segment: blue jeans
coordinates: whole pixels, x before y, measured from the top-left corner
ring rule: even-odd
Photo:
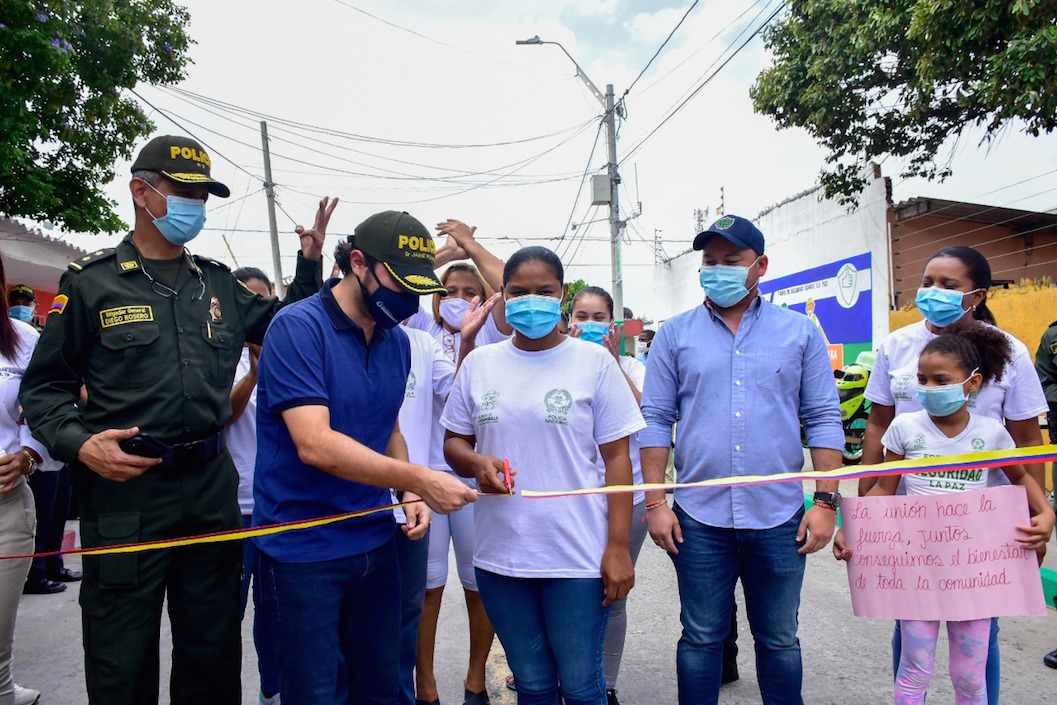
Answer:
[[[606,705],[605,682],[602,669],[603,647],[609,608],[602,606],[604,595],[601,578],[514,578],[476,569],[477,582],[484,607],[503,646],[517,685],[518,705],[557,705],[559,685],[565,705]]]
[[[802,508],[785,523],[770,529],[756,530],[713,527],[694,521],[677,504],[675,510],[683,535],[678,554],[670,554],[676,570],[681,603],[680,617],[683,629],[677,651],[678,700],[681,705],[711,705],[717,703],[721,680],[723,644],[731,626],[731,608],[735,583],[741,577],[749,625],[754,638],[759,688],[765,705],[801,705],[802,666],[797,617],[806,559],[796,551],[804,543],[796,541],[795,536],[804,512]]]
[[[365,553],[324,561],[301,563],[278,562],[265,553],[261,553],[262,585],[271,596],[264,605],[275,610],[281,657],[281,699],[284,705],[329,705],[337,703],[391,704],[399,698],[399,636],[401,585],[395,542],[391,539],[379,547]]]
[[[992,618],[991,623],[985,674],[988,705],[998,705],[1000,688],[1000,659],[998,639],[999,627],[998,618]],[[892,640],[893,660],[893,673],[897,674],[901,656],[901,633],[900,622],[896,621]]]
[[[429,542],[429,531],[423,538],[410,541],[398,527],[395,540],[401,574],[401,614],[399,660],[400,705],[414,705],[415,701],[414,669],[416,664],[419,620],[423,609],[426,584]]]
[[[265,597],[262,593],[260,571],[260,551],[251,540],[243,540],[243,564],[241,586],[241,613],[244,618],[252,581],[252,596],[254,608],[253,639],[258,658],[258,668],[260,679],[260,688],[263,695],[270,696],[280,691],[280,670],[277,650],[279,646],[274,621],[274,609],[266,609],[262,603]],[[248,529],[252,523],[252,515],[243,515],[243,526]]]

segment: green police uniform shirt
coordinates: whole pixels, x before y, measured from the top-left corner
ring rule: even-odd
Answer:
[[[167,443],[196,440],[221,430],[231,412],[229,396],[234,374],[245,341],[261,344],[270,320],[282,304],[275,298],[256,295],[233,277],[226,266],[201,256],[184,256],[174,282],[154,283],[145,275],[142,261],[129,233],[116,248],[98,251],[70,264],[62,279],[44,331],[21,385],[21,402],[34,435],[62,461],[75,462],[79,448],[93,433],[135,426]],[[321,285],[321,264],[298,256],[296,273],[285,302],[291,302],[315,293]],[[76,406],[83,381],[89,399],[82,410]]]

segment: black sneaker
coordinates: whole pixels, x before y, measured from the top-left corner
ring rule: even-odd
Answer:
[[[1057,669],[1057,650],[1054,650],[1044,656],[1043,661],[1045,665],[1051,668]]]
[[[607,701],[607,705],[620,705],[616,695],[617,691],[614,689],[607,689],[606,693]]]
[[[726,661],[726,659],[723,663],[721,675],[721,684],[723,685],[731,683],[739,680],[739,674],[736,660]]]

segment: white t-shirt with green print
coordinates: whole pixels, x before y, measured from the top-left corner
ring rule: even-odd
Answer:
[[[520,489],[565,491],[605,485],[604,464],[599,461],[599,445],[626,438],[646,427],[641,412],[612,354],[602,346],[568,337],[552,349],[536,352],[520,351],[510,340],[477,348],[464,359],[441,417],[441,424],[455,433],[475,436],[478,453],[508,459],[516,472],[514,496],[480,496],[474,507],[474,566],[507,577],[546,578],[597,578],[608,537],[607,498],[603,495],[576,496],[551,499],[529,499],[520,494]]]
[[[971,414],[966,428],[954,438],[947,437],[935,424],[925,410],[897,415],[882,438],[883,445],[888,449],[909,459],[954,455],[983,451],[1010,449],[1015,447],[1014,441],[1001,423],[991,418]],[[930,495],[981,489],[988,487],[989,470],[985,468],[975,468],[923,473],[902,476],[907,495]],[[1000,468],[993,473],[1003,474]]]

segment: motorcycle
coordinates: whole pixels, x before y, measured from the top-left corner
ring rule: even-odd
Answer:
[[[842,425],[845,435],[845,443],[843,455],[845,465],[861,463],[865,433],[871,404],[864,394],[875,360],[875,353],[871,351],[863,351],[858,355],[854,364],[845,366],[834,372],[842,418]]]
[[[845,444],[842,450],[844,463],[849,465],[861,462],[866,427],[872,403],[863,396],[875,361],[875,353],[871,351],[863,351],[857,357],[855,363],[834,371],[834,375],[841,411],[842,425],[845,436]],[[801,421],[801,435],[804,448],[808,447],[803,425]]]

